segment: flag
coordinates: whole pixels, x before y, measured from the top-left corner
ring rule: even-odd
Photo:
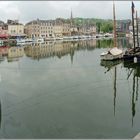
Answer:
[[[135,6],[133,2],[132,0],[132,8],[131,6],[133,15],[135,12],[135,8],[134,10]]]

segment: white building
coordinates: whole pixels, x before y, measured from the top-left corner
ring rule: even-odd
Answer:
[[[24,25],[20,24],[8,24],[8,34],[10,34],[12,36],[25,36],[24,31]]]

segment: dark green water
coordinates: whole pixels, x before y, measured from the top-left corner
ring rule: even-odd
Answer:
[[[140,67],[131,65],[120,62],[114,67],[108,70],[109,66],[115,64],[100,62],[100,54],[114,43],[110,40],[96,41],[91,40],[91,41],[56,43],[51,43],[44,45],[40,45],[26,46],[23,50],[23,47],[9,48],[7,49],[8,53],[1,57],[0,70],[0,100],[1,110],[0,117],[1,121],[0,126],[0,138],[133,138],[140,130],[140,103],[139,94],[140,90],[139,85]],[[118,43],[122,48],[130,47],[129,41],[120,39]],[[20,55],[22,57],[15,58]]]

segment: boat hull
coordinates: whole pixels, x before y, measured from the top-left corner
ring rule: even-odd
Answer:
[[[123,55],[123,60],[126,61],[137,63],[140,63],[140,55]]]
[[[101,57],[101,60],[111,61],[114,60],[122,59],[123,58],[123,54],[122,53],[118,55],[107,54],[99,56]]]
[[[134,48],[136,49],[132,48],[127,50],[123,56],[124,61],[125,61],[136,62],[134,63],[140,62],[140,48],[138,47]]]

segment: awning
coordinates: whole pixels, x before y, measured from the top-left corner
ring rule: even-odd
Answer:
[[[6,38],[10,36],[7,34],[0,34],[0,38]]]
[[[23,37],[27,35],[25,34],[10,34],[11,36],[16,37]]]

